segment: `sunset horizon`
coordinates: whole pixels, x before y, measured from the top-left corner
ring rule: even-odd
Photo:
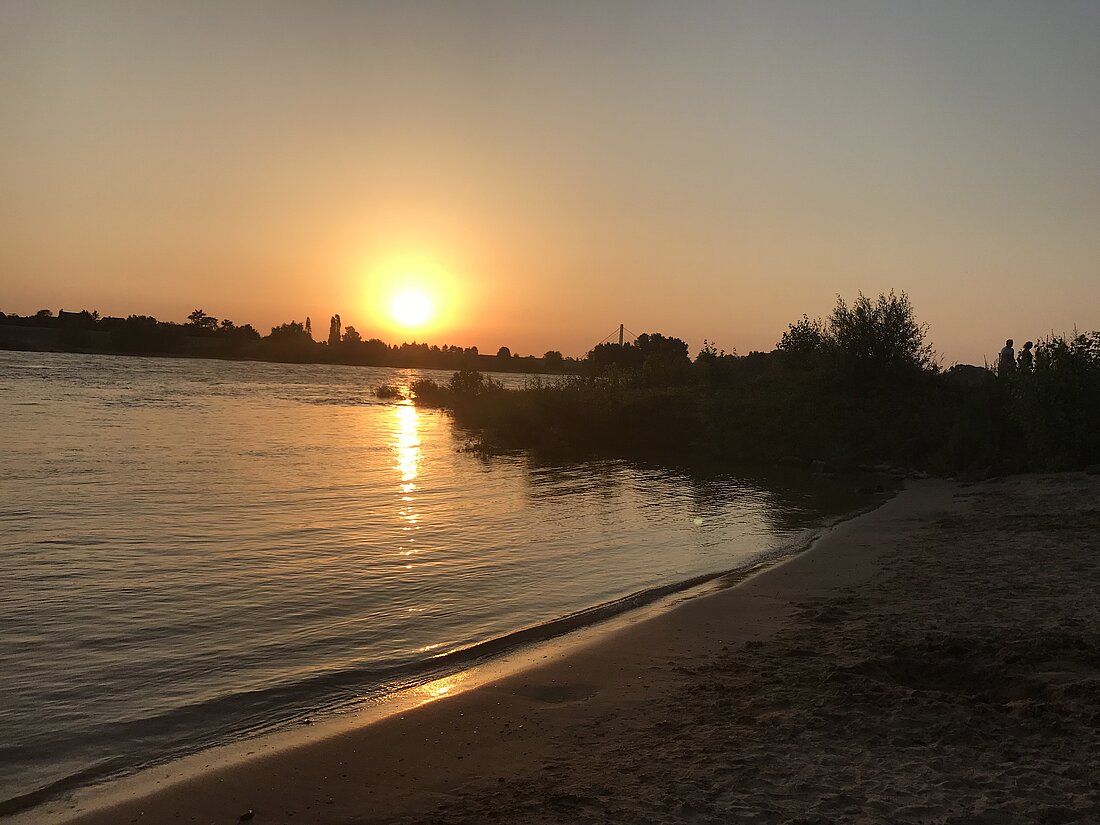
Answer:
[[[295,318],[340,316],[379,337],[397,337],[384,305],[402,272],[442,290],[432,339],[536,353],[552,348],[580,356],[616,324],[679,336],[697,350],[704,338],[731,352],[770,351],[793,320],[827,315],[838,296],[907,291],[947,365],[991,360],[1006,337],[1030,339],[1100,326],[1099,186],[1100,108],[1090,80],[1100,73],[1100,11],[1090,5],[1003,8],[992,27],[979,5],[835,4],[695,4],[675,13],[653,4],[524,8],[485,2],[407,6],[361,4],[189,6],[9,2],[0,7],[0,61],[6,92],[0,310],[24,314],[48,307],[181,319],[196,306],[267,329]]]
[[[0,786],[0,820],[11,825],[107,825],[179,822],[322,825],[869,825],[1100,824],[1100,49],[1098,0],[0,0]]]

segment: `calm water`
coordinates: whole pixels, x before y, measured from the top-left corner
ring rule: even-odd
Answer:
[[[524,457],[483,458],[460,449],[470,440],[444,414],[375,399],[373,391],[382,382],[406,385],[424,371],[0,352],[0,800],[9,810],[33,798],[287,722],[312,712],[379,695],[461,666],[472,646],[649,588],[743,565],[764,553],[804,541],[808,531],[849,501],[826,503],[825,491],[613,461],[543,467]]]

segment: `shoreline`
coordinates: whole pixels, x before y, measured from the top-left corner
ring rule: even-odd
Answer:
[[[1100,781],[1094,769],[1100,734],[1100,478],[1066,475],[1014,477],[970,486],[936,480],[916,483],[880,508],[835,526],[808,550],[735,585],[676,605],[464,692],[444,683],[437,690],[454,695],[386,719],[201,773],[161,790],[150,785],[108,808],[71,810],[49,821],[88,825],[131,822],[311,822],[316,823],[675,822],[1088,822],[1100,817]]]
[[[286,358],[264,357],[255,351],[239,352],[181,351],[126,351],[107,346],[80,346],[64,344],[61,335],[65,330],[59,327],[42,327],[0,324],[0,352],[12,352],[34,354],[55,354],[158,358],[298,365],[345,366],[365,368],[431,370],[450,373],[463,369],[475,369],[482,372],[510,375],[534,375],[550,377],[570,377],[572,372],[546,368],[538,356],[524,356],[519,359],[538,358],[539,364],[526,363],[513,365],[494,355],[468,355],[469,363],[438,366],[384,363],[369,363],[365,360],[328,360],[320,359],[290,360]],[[191,341],[206,342],[218,339],[199,337]],[[401,347],[410,342],[402,342],[391,346]],[[95,335],[109,335],[109,332],[94,332]],[[312,341],[313,345],[322,346],[322,342]]]
[[[260,760],[294,758],[300,751],[323,747],[344,737],[365,733],[383,726],[403,727],[408,718],[438,704],[448,705],[479,692],[495,688],[497,683],[522,678],[557,664],[571,671],[575,666],[566,660],[588,654],[589,648],[620,645],[619,637],[660,622],[684,606],[722,596],[810,554],[838,530],[880,510],[900,494],[894,493],[891,499],[831,520],[803,541],[777,555],[765,555],[746,566],[705,575],[648,590],[589,610],[608,613],[564,632],[506,652],[457,673],[400,692],[378,703],[370,702],[350,713],[337,713],[316,724],[277,731],[205,750],[101,784],[90,786],[13,815],[7,820],[14,825],[36,822],[63,824],[71,823],[129,821],[116,818],[116,810],[144,801],[149,795],[208,780],[221,784],[220,772],[237,772]],[[573,615],[554,621],[570,623]]]
[[[441,697],[436,688],[445,684],[448,695],[469,691],[512,674],[534,668],[548,658],[558,658],[637,623],[657,618],[681,601],[703,598],[731,587],[805,553],[839,524],[856,519],[882,506],[899,491],[894,489],[876,502],[828,520],[797,539],[757,554],[743,565],[644,589],[620,598],[515,631],[446,654],[442,659],[452,661],[451,668],[441,664],[442,675],[425,674],[425,678],[393,692],[322,707],[301,714],[302,718],[262,732],[243,734],[234,741],[215,744],[125,773],[59,789],[45,789],[24,795],[41,800],[0,815],[0,820],[18,825],[45,817],[50,821],[67,822],[66,808],[86,804],[96,811],[115,800],[142,795],[151,788],[177,783],[210,770],[211,766],[233,766],[257,754],[278,753],[400,715]]]

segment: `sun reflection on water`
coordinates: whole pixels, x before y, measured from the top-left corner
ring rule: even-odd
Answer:
[[[410,403],[394,407],[398,425],[397,437],[395,446],[397,454],[397,466],[401,473],[402,490],[407,494],[415,490],[414,482],[418,475],[421,456],[419,429],[419,417],[415,407]]]
[[[422,455],[419,427],[419,416],[415,407],[410,403],[394,406],[397,425],[394,446],[396,457],[396,468],[400,474],[401,503],[398,512],[402,523],[403,540],[411,544],[416,542],[412,535],[417,529],[420,516],[415,507],[415,500],[413,494],[417,489],[416,480],[419,474]],[[402,555],[409,556],[420,551],[405,546],[402,550]]]
[[[415,689],[418,694],[427,702],[446,697],[452,693],[471,677],[471,672],[462,672],[431,681]]]

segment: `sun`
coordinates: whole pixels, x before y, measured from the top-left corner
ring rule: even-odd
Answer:
[[[409,329],[422,327],[432,320],[435,310],[432,300],[422,289],[404,289],[396,294],[390,303],[389,309],[392,319],[401,326]]]
[[[449,259],[444,259],[422,250],[379,254],[356,266],[354,277],[362,284],[362,303],[370,323],[384,335],[416,337],[420,339],[449,334],[464,305],[466,290],[460,289],[462,266]]]

